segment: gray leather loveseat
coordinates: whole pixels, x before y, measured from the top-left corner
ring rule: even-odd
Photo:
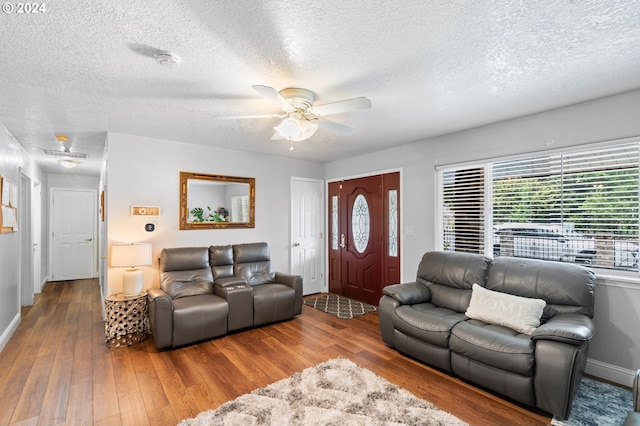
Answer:
[[[234,331],[293,318],[302,312],[302,280],[301,276],[273,272],[269,249],[266,243],[242,244],[204,247],[169,248],[162,250],[160,257],[160,288],[152,288],[148,291],[150,323],[153,338],[157,349],[176,347],[221,336]]]
[[[589,342],[595,331],[593,323],[595,275],[590,269],[573,264],[498,256],[495,260],[481,255],[450,252],[428,252],[422,257],[415,282],[388,286],[384,290],[379,306],[379,318],[383,341],[400,352],[494,391],[521,403],[541,409],[563,419],[567,418],[586,364]]]

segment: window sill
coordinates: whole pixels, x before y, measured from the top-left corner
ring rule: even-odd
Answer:
[[[598,284],[617,287],[640,289],[640,275],[636,272],[622,272],[624,271],[614,272],[607,270],[592,268],[596,274],[596,279]]]

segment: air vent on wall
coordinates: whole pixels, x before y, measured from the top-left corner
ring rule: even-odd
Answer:
[[[54,156],[65,157],[81,158],[83,159],[87,158],[87,154],[75,152],[73,152],[66,150],[62,151],[58,150],[53,150],[43,149],[44,153],[48,155]]]

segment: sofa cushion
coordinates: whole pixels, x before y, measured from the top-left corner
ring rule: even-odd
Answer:
[[[292,288],[282,284],[265,284],[253,287],[254,325],[258,325],[291,319],[294,315],[295,292]]]
[[[270,257],[269,246],[265,243],[249,243],[247,244],[239,244],[233,245],[234,275],[245,280],[250,286],[259,285],[274,282],[275,274],[272,268]]]
[[[176,299],[184,297],[209,294],[214,294],[213,279],[210,268],[205,269],[189,270],[178,271],[162,272],[160,286],[172,299]]]
[[[430,303],[422,303],[413,305],[402,305],[396,308],[393,320],[394,328],[401,331],[407,335],[441,347],[448,347],[450,334],[451,330],[455,324],[466,319],[464,315],[449,309],[436,306]]]
[[[234,264],[234,274],[236,277],[244,279],[246,283],[252,286],[266,284],[274,282],[274,274],[271,268],[271,262],[254,262],[242,264]]]
[[[525,334],[530,334],[540,325],[540,321],[546,302],[543,300],[516,296],[486,289],[474,283],[470,303],[465,315],[470,318],[481,320],[490,323],[508,327]]]
[[[449,344],[451,351],[465,357],[499,369],[519,374],[530,378],[533,374],[535,359],[534,355],[535,345],[528,336],[506,327],[486,323],[482,321],[472,319],[458,323],[453,327]]]
[[[221,245],[217,246],[209,246],[209,260],[213,274],[214,280],[231,277],[233,276],[233,251],[231,245]]]
[[[227,331],[228,303],[222,298],[212,294],[181,298],[173,301],[173,306],[174,310],[173,315],[174,319],[173,324],[173,346],[179,346],[224,335]]]
[[[585,267],[569,263],[553,262],[540,260],[505,257],[498,257],[493,262],[486,283],[485,288],[524,297],[544,299],[547,303],[542,318],[543,323],[551,317],[561,314],[585,314],[593,319],[595,295],[595,272]]]
[[[459,312],[463,312],[467,309],[471,295],[471,288],[474,283],[484,285],[492,259],[482,255],[454,252],[427,252],[423,257],[419,265],[416,282],[427,285],[431,293],[431,302],[436,305],[444,307]]]
[[[160,258],[160,272],[204,269],[209,268],[209,260],[208,249],[205,247],[179,247],[177,248],[166,248],[161,251]]]
[[[213,278],[209,264],[208,248],[204,247],[182,247],[178,248],[167,248],[162,250],[160,256],[160,287],[173,299],[190,296],[210,294],[214,294],[213,283]]]

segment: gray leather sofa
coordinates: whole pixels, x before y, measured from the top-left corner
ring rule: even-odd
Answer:
[[[593,321],[594,307],[595,274],[590,269],[572,264],[519,258],[499,257],[494,260],[481,255],[451,252],[428,252],[422,257],[415,282],[386,286],[379,305],[379,319],[383,342],[403,353],[522,403],[553,414],[562,419],[567,418],[586,364],[589,343],[595,332]],[[485,289],[531,299],[543,299],[547,304],[541,312],[540,325],[528,335],[505,326],[470,318],[465,315],[470,304],[474,282]]]
[[[160,288],[153,288],[148,290],[150,324],[153,338],[157,349],[177,347],[221,336],[234,331],[293,318],[302,312],[302,280],[301,276],[273,272],[269,249],[266,243],[245,244],[203,247],[169,248],[162,250],[160,257]]]

